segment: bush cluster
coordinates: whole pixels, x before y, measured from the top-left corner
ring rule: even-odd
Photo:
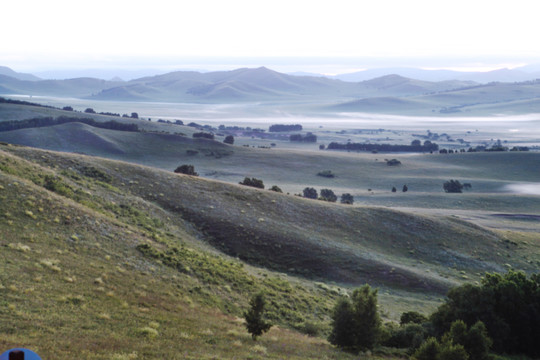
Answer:
[[[245,177],[243,181],[241,182],[239,182],[239,184],[247,186],[249,186],[257,188],[264,189],[264,184],[262,180],[255,178],[253,178]]]

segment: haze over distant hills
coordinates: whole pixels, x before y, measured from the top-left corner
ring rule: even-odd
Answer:
[[[480,83],[499,82],[521,82],[540,78],[540,66],[534,65],[511,69],[504,68],[485,72],[468,72],[448,70],[434,70],[406,67],[380,68],[376,69],[370,69],[362,71],[344,74],[339,74],[331,77],[339,80],[355,82],[367,80],[390,74],[396,74],[410,78],[427,81],[442,81],[451,80],[472,81]]]
[[[540,76],[537,67],[530,66],[519,70],[503,69],[485,73],[467,74],[468,78],[474,78],[479,81],[464,80],[465,73],[445,70],[426,70],[411,68],[394,68],[370,70],[332,77],[285,74],[262,67],[210,72],[178,71],[124,81],[120,79],[108,80],[86,77],[63,80],[40,80],[27,74],[19,74],[2,67],[4,75],[0,74],[0,94],[13,94],[72,97],[94,100],[193,103],[243,103],[278,102],[282,104],[301,104],[306,109],[325,112],[332,111],[394,113],[425,115],[436,113],[506,114],[540,112],[540,81],[532,80]],[[493,82],[493,79],[507,79],[502,82]]]
[[[4,66],[0,66],[0,75],[3,75],[15,78],[16,79],[21,80],[34,81],[41,80],[40,78],[34,75],[16,72],[14,71],[8,67]]]

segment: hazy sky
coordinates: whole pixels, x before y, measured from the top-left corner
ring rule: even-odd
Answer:
[[[228,62],[230,66],[250,62],[261,62],[268,57],[286,57],[290,63],[309,62],[306,58],[318,57],[319,67],[333,65],[352,70],[380,63],[383,58],[392,66],[409,64],[421,58],[425,67],[474,67],[483,68],[520,65],[540,59],[540,48],[538,40],[538,1],[529,0],[500,1],[496,0],[331,0],[327,1],[305,0],[154,0],[150,1],[104,0],[25,0],[21,1],[5,1],[2,5],[0,64],[21,71],[68,67],[135,67],[139,66],[208,68],[213,63]],[[262,63],[248,65],[272,65]],[[225,62],[217,58],[228,58]]]

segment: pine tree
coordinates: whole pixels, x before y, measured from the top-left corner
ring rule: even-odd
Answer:
[[[265,299],[263,293],[259,293],[251,298],[250,303],[250,309],[244,313],[244,317],[246,321],[246,327],[248,331],[252,336],[253,340],[256,340],[256,338],[266,332],[271,328],[272,324],[264,320],[265,303]]]
[[[377,308],[377,290],[372,290],[369,285],[365,285],[360,288],[355,290],[352,295],[351,300],[344,298],[340,299],[336,305],[332,317],[332,331],[329,337],[329,341],[333,344],[344,348],[357,351],[362,350],[372,349],[379,339],[381,324],[381,320]]]

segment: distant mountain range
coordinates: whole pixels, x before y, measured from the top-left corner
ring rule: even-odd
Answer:
[[[414,68],[386,68],[372,69],[351,73],[331,76],[331,78],[347,81],[355,82],[367,80],[382,76],[389,74],[397,74],[404,77],[427,81],[444,81],[451,80],[472,81],[480,83],[499,82],[521,82],[540,78],[540,66],[531,66],[513,69],[500,69],[484,72],[469,72],[446,70],[430,70]]]
[[[410,79],[397,75],[389,75],[361,82],[350,82],[314,76],[294,76],[277,72],[263,67],[253,69],[245,68],[229,71],[208,72],[180,71],[126,81],[109,81],[93,78],[78,78],[63,80],[38,80],[30,81],[7,75],[0,75],[0,93],[16,94],[63,96],[90,98],[99,100],[196,102],[235,102],[279,100],[297,101],[325,99],[335,101],[344,101],[373,96],[410,96],[453,89],[474,85],[472,82],[462,81],[429,82]]]
[[[0,94],[16,94],[71,97],[99,100],[120,101],[143,101],[199,103],[233,103],[278,102],[282,104],[306,104],[321,111],[339,111],[392,113],[411,112],[421,114],[434,113],[451,113],[477,110],[489,113],[509,113],[540,112],[540,81],[529,79],[537,68],[531,67],[519,72],[515,70],[500,70],[488,73],[476,73],[477,79],[508,78],[516,79],[517,74],[528,81],[497,82],[473,81],[460,79],[435,81],[419,80],[397,74],[385,73],[392,70],[421,78],[453,78],[459,72],[426,70],[403,68],[372,70],[330,78],[322,76],[292,75],[277,72],[264,67],[212,72],[179,71],[125,81],[118,79],[110,81],[88,77],[63,80],[42,80],[27,74],[19,74],[7,68],[0,68]],[[352,81],[355,77],[364,80]]]

